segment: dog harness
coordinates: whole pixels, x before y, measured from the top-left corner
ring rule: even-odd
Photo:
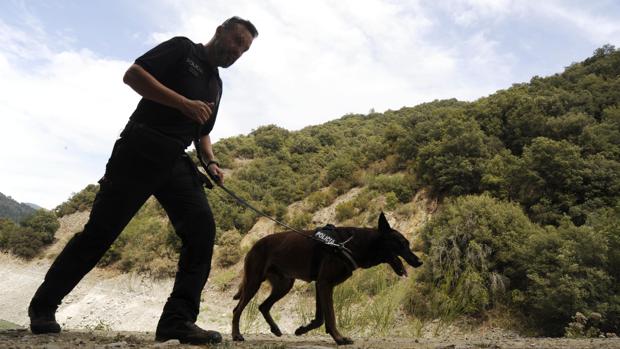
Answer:
[[[343,242],[338,242],[336,235],[336,228],[333,224],[328,224],[323,227],[315,229],[312,238],[319,243],[316,247],[327,247],[327,249],[333,253],[343,256],[347,261],[352,271],[358,268],[352,253],[345,245],[348,242],[353,239],[353,235]],[[316,249],[313,255],[312,272],[312,276],[316,276],[318,272],[318,267],[320,260],[320,253]]]

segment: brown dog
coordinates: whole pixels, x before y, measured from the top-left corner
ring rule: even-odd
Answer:
[[[233,340],[238,341],[244,340],[239,330],[239,320],[244,309],[256,293],[265,279],[271,283],[271,295],[258,307],[270,326],[271,332],[278,336],[282,334],[269,312],[273,305],[290,291],[296,278],[309,282],[316,281],[316,308],[315,319],[308,324],[297,329],[294,334],[301,335],[319,327],[325,322],[327,332],[333,337],[337,344],[352,344],[352,340],[341,335],[337,329],[332,297],[334,287],[349,278],[356,267],[368,268],[387,262],[398,276],[406,275],[406,270],[399,258],[403,258],[410,266],[417,267],[422,264],[416,255],[411,252],[407,239],[397,231],[391,228],[382,212],[378,224],[378,229],[343,227],[334,228],[334,236],[339,243],[353,237],[346,245],[351,252],[355,264],[342,254],[310,238],[312,231],[304,231],[307,236],[291,231],[270,235],[258,240],[246,255],[242,282],[238,291],[234,298],[240,300],[233,312],[232,331]]]

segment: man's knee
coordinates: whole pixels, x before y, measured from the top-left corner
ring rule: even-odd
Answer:
[[[180,236],[196,243],[211,243],[212,245],[215,235],[215,222],[212,213],[207,207],[206,209],[193,210],[184,215],[175,225],[175,229]]]

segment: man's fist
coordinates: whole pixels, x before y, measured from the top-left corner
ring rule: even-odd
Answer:
[[[182,113],[192,120],[197,122],[201,125],[208,121],[212,114],[212,109],[214,105],[212,102],[206,103],[199,100],[195,100],[185,99],[182,105],[181,109]]]

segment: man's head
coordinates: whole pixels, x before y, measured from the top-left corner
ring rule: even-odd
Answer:
[[[214,36],[207,45],[208,55],[210,62],[217,66],[226,68],[230,66],[245,52],[249,49],[254,38],[259,35],[255,27],[251,22],[235,16],[228,19],[217,28]]]

